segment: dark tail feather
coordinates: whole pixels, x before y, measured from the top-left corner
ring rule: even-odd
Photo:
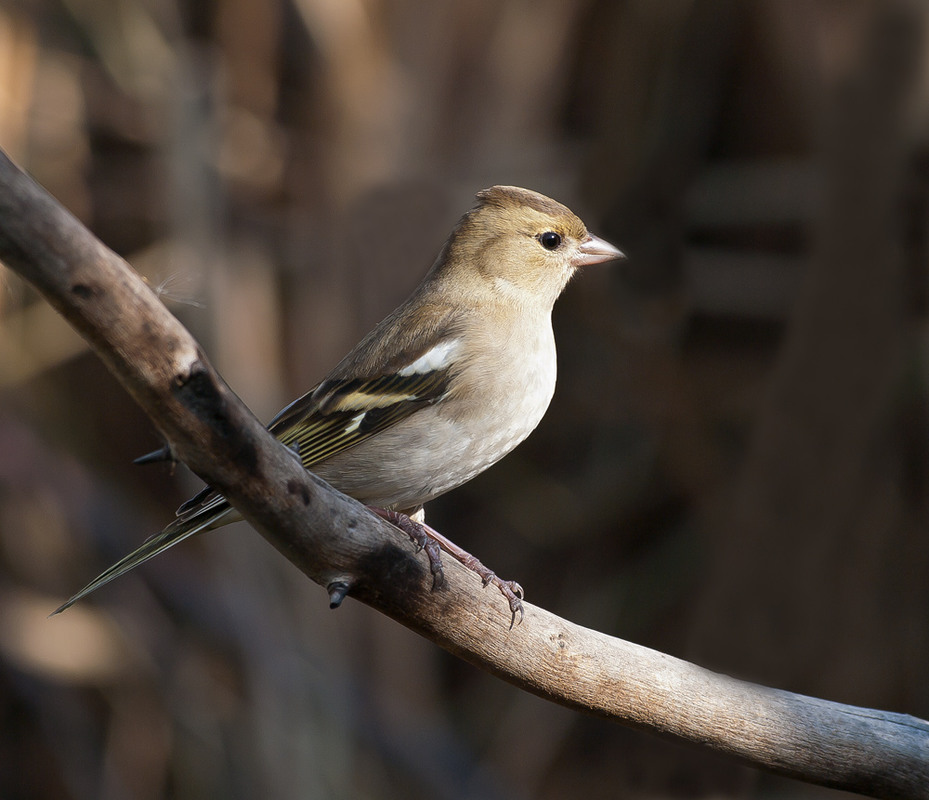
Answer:
[[[186,518],[178,518],[162,531],[148,539],[138,548],[107,569],[53,612],[50,616],[58,614],[99,588],[180,542],[194,535],[226,523],[232,519],[221,521],[231,509],[224,503],[218,508],[211,508],[205,513],[196,514]]]

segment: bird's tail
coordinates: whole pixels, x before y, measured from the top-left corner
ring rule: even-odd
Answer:
[[[219,497],[220,502],[214,502],[191,513],[183,514],[175,520],[159,533],[149,538],[138,548],[107,569],[53,612],[50,616],[58,614],[97,589],[191,536],[234,521],[233,509]]]

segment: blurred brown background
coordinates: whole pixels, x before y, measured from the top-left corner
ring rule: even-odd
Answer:
[[[357,339],[410,292],[476,190],[496,182],[525,185],[560,199],[631,256],[625,265],[588,269],[555,308],[561,377],[552,408],[533,438],[493,470],[430,506],[431,522],[527,591],[530,600],[575,621],[753,681],[839,701],[929,716],[929,462],[927,272],[929,71],[926,3],[853,0],[560,0],[496,2],[489,0],[0,0],[0,145],[159,289],[235,389],[263,419],[312,385]],[[770,777],[709,753],[564,711],[479,672],[352,600],[333,613],[325,596],[244,524],[189,542],[52,621],[45,615],[99,571],[162,526],[199,483],[185,469],[133,468],[130,459],[160,444],[153,428],[77,337],[27,287],[3,272],[0,306],[0,798],[450,798],[831,797],[834,793]]]

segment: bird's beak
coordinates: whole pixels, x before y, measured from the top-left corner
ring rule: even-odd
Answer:
[[[578,246],[578,253],[572,262],[575,267],[591,265],[625,258],[624,253],[614,246],[602,239],[591,234]]]

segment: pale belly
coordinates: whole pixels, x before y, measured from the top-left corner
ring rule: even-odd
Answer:
[[[345,452],[312,467],[313,471],[336,488],[366,504],[403,510],[413,509],[473,478],[510,452],[535,429],[549,405],[555,386],[555,362],[552,342],[552,352],[536,362],[508,372],[506,384],[487,388],[482,397],[469,397],[466,403],[458,399],[449,399],[439,406],[424,408],[402,422]]]

